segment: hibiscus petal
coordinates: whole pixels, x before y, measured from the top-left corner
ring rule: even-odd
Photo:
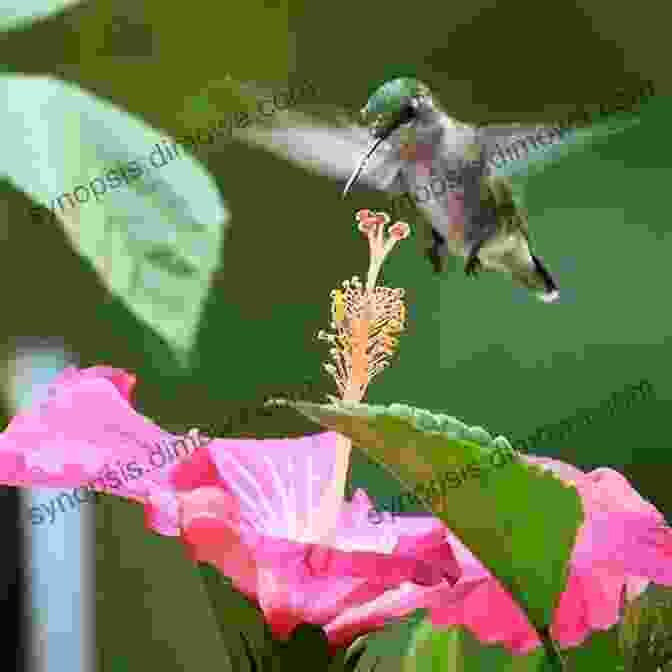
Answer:
[[[308,574],[299,561],[293,564],[286,562],[281,573],[275,568],[268,568],[260,570],[259,593],[259,604],[276,637],[286,639],[297,624],[304,622],[323,625],[349,607],[365,603],[382,592],[374,588],[363,578],[333,576],[329,578],[316,579]]]
[[[646,578],[660,585],[672,586],[672,528],[647,515],[627,512],[597,514],[592,516],[589,523],[580,535],[573,556],[573,563],[588,567],[596,563],[619,568],[623,575]]]
[[[60,387],[69,384],[78,384],[80,381],[88,379],[105,379],[112,383],[117,389],[124,399],[130,401],[131,394],[136,383],[136,377],[123,370],[107,366],[95,366],[84,369],[78,369],[75,367],[67,367],[53,380],[49,386],[50,391],[55,390]]]
[[[508,647],[512,652],[520,654],[528,652],[540,644],[538,637],[521,609],[494,578],[462,578],[453,588],[444,588],[440,595],[435,596],[435,604],[430,612],[432,625],[448,627],[459,625],[466,627],[480,640],[487,643],[498,643]]]
[[[87,485],[122,496],[137,498],[147,493],[147,487],[136,472],[127,469],[134,462],[146,477],[152,468],[148,453],[161,441],[175,439],[132,409],[127,399],[135,379],[124,372],[110,367],[94,367],[86,370],[68,369],[50,386],[46,400],[15,416],[0,438],[0,481],[8,485],[28,487],[77,487]]]
[[[232,440],[217,439],[207,446],[218,471],[221,483],[239,500],[242,515],[259,522],[261,526],[260,532],[274,536],[298,540],[319,510],[321,500],[330,482],[336,461],[335,440],[337,435],[331,432],[296,439]]]
[[[589,515],[594,511],[629,511],[635,513],[645,514],[662,522],[664,518],[660,512],[649,502],[639,495],[624,476],[614,470],[607,468],[599,468],[588,473],[579,483],[579,490]]]
[[[257,564],[252,553],[233,529],[218,520],[205,518],[194,521],[185,531],[184,540],[192,551],[190,555],[193,560],[199,562],[207,562],[217,567],[223,574],[231,579],[235,587],[249,597],[256,599],[259,581]]]
[[[466,596],[486,580],[481,579],[473,581],[460,582],[454,587],[449,583],[445,582],[429,588],[420,586],[407,581],[397,588],[385,592],[372,601],[345,610],[323,627],[333,648],[346,645],[361,633],[383,628],[388,621],[404,617],[419,608],[430,608],[442,603],[449,604],[452,600],[459,604],[463,602]]]
[[[167,473],[167,479],[177,491],[190,491],[201,487],[210,486],[220,486],[221,480],[216,465],[209,450],[202,448],[197,450],[191,455],[190,459],[177,463],[173,466],[168,468]]]
[[[561,597],[559,605],[555,613],[551,635],[564,646],[577,646],[583,643],[594,630],[607,630],[620,619],[621,596],[624,585],[624,578],[622,574],[615,573],[606,568],[594,566],[588,571],[573,571],[570,575],[566,589]]]

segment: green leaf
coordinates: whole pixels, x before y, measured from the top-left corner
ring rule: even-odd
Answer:
[[[437,670],[444,670],[448,672],[462,672],[460,641],[460,628],[438,630],[434,628],[429,620],[425,620],[415,631],[413,641],[403,663],[403,672],[433,672]]]
[[[625,669],[629,672],[656,672],[665,665],[672,663],[672,588],[650,585],[644,593],[626,607],[619,634],[619,646],[625,660]]]
[[[567,663],[567,668],[572,672],[593,672],[597,670],[604,670],[610,672],[622,672],[624,668],[624,660],[618,646],[618,625],[607,630],[594,632],[582,645],[568,649],[564,653]],[[645,672],[645,668],[634,668],[639,672]]]
[[[47,16],[58,12],[72,5],[76,4],[79,0],[0,0],[0,30],[10,30],[16,28],[21,28],[41,17]]]
[[[323,629],[317,625],[304,623],[297,626],[293,631],[288,641],[280,645],[282,664],[281,669],[289,671],[301,669],[305,667],[315,670],[328,670],[330,663],[329,647],[327,637]],[[335,661],[331,670],[339,669]]]
[[[91,262],[107,287],[172,346],[182,361],[191,349],[214,271],[218,266],[223,233],[230,216],[212,178],[203,167],[180,148],[172,152],[165,136],[114,106],[71,85],[52,78],[0,77],[0,95],[10,103],[2,109],[2,125],[5,132],[0,169],[14,185],[28,194],[45,209],[35,208],[31,212],[47,226],[60,221],[74,248]]]
[[[111,669],[111,672],[131,672],[132,668],[127,657],[122,654],[115,654],[114,658],[110,661],[109,665]]]
[[[528,654],[514,654],[501,645],[494,645],[481,643],[466,628],[458,628],[461,658],[460,672],[479,672],[483,670],[495,670],[503,672],[544,672],[548,670],[543,649],[538,647]]]
[[[434,627],[427,619],[415,630],[413,643],[406,656],[404,672],[433,672],[440,669],[449,672],[481,672],[485,670],[494,670],[498,672],[548,672],[553,669],[545,657],[543,649],[537,648],[526,654],[514,654],[501,645],[490,645],[479,642],[466,628],[460,627],[448,629]],[[596,632],[581,646],[570,648],[563,652],[569,671],[574,672],[593,672],[597,670],[608,672],[618,672],[622,659],[618,652],[617,627],[605,632]]]
[[[503,437],[493,438],[481,427],[469,427],[455,418],[397,404],[389,407],[340,402],[324,405],[302,402],[283,402],[325,427],[345,435],[409,487],[414,487],[416,496],[452,530],[502,583],[524,610],[540,636],[552,621],[554,610],[565,587],[569,560],[579,527],[583,519],[581,502],[575,488],[566,485],[550,471],[523,462]]]
[[[204,563],[199,563],[199,570],[230,659],[232,672],[268,672],[277,668],[277,658],[274,654],[275,644],[270,629],[264,619],[262,612],[253,606],[249,600],[232,587],[231,583],[216,568]]]
[[[351,672],[402,672],[402,667],[405,655],[411,646],[415,630],[426,616],[426,610],[420,609],[402,619],[393,621],[380,630],[358,638],[349,648],[346,657],[346,671]]]

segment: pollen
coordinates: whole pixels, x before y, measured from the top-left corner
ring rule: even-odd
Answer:
[[[406,309],[403,301],[404,290],[375,286],[379,271],[386,257],[398,241],[408,237],[410,230],[407,224],[400,221],[389,227],[386,237],[385,228],[391,219],[385,214],[362,210],[356,214],[359,230],[368,237],[370,249],[370,263],[366,285],[356,276],[342,283],[342,288],[331,291],[331,328],[334,333],[318,332],[318,338],[331,343],[330,355],[334,363],[325,363],[324,368],[334,379],[343,400],[361,401],[371,380],[390,364],[390,360],[398,348],[398,335],[406,329]]]
[[[337,289],[331,291],[332,305],[332,322],[338,325],[342,323],[345,317],[345,313],[344,294],[343,290]]]

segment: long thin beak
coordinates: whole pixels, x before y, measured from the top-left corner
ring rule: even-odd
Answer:
[[[384,141],[386,136],[381,136],[376,139],[363,156],[355,170],[349,179],[343,191],[342,198],[345,198],[349,192],[351,188],[359,178],[366,164],[371,156],[382,142]]]

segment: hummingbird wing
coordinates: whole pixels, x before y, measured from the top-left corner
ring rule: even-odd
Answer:
[[[367,129],[352,123],[353,115],[344,109],[332,107],[321,117],[298,109],[278,110],[269,123],[257,124],[236,131],[236,138],[245,143],[262,148],[311,172],[347,182],[372,143],[372,138]],[[367,162],[357,182],[388,194],[392,199],[393,217],[411,223],[416,233],[416,242],[423,251],[432,246],[432,218],[400,197],[408,194],[410,187],[402,171],[404,163],[391,149],[389,143],[382,143]]]
[[[246,143],[261,147],[310,171],[340,180],[347,181],[357,167],[361,159],[371,146],[374,140],[366,128],[343,122],[349,115],[345,109],[332,108],[330,116],[337,120],[331,123],[297,109],[279,110],[268,125],[256,124],[237,131],[236,138]],[[374,189],[385,191],[399,189],[398,180],[402,162],[388,143],[383,142],[368,160],[359,181]]]
[[[479,138],[487,153],[492,176],[510,179],[515,201],[518,206],[523,207],[525,188],[530,178],[543,172],[544,169],[560,160],[586,150],[593,144],[638,124],[639,116],[633,113],[622,114],[618,113],[604,118],[589,126],[569,126],[565,125],[553,126],[527,126],[519,125],[483,127],[479,129]]]

